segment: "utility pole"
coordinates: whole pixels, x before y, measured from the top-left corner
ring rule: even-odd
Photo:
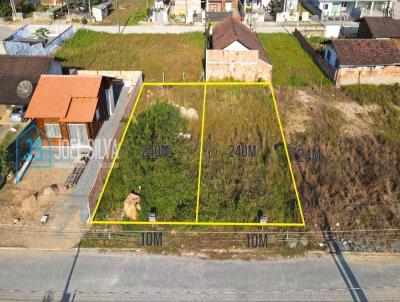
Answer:
[[[88,2],[89,16],[90,23],[92,20],[92,16],[91,5],[91,1],[93,0],[87,0]]]
[[[116,0],[116,11],[118,26],[118,33],[120,33],[120,26],[119,11],[118,0]]]
[[[17,18],[16,17],[16,9],[14,0],[10,0],[10,4],[12,11],[13,19]]]

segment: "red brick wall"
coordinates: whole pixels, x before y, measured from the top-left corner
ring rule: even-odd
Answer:
[[[269,64],[259,59],[258,50],[241,51],[223,50],[206,50],[206,80],[217,80],[231,77],[241,81],[253,82],[261,79],[265,81],[271,81],[272,77],[272,65]]]
[[[338,86],[344,85],[359,84],[389,84],[400,83],[400,66],[386,66],[381,68],[371,67],[347,68],[340,68],[337,73],[337,77],[336,84]]]

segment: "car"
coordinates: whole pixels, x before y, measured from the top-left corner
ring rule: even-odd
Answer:
[[[86,12],[87,10],[86,5],[83,3],[75,7],[76,12]]]
[[[27,106],[16,106],[12,107],[12,110],[9,118],[11,122],[20,122],[24,121],[24,116],[27,109]]]

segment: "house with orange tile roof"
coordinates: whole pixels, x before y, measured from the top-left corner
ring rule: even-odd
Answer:
[[[95,139],[103,123],[113,112],[115,105],[113,87],[113,78],[102,76],[98,76],[42,75],[40,78],[26,113],[24,117],[35,119],[37,127],[41,130],[42,141],[44,145],[59,146],[91,146],[91,140]]]

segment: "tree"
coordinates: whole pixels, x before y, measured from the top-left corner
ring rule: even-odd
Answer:
[[[8,2],[3,2],[5,1],[1,2],[0,3],[0,17],[3,18],[10,17],[12,15],[12,11],[10,6]]]
[[[271,2],[269,4],[268,8],[271,15],[271,17],[272,15],[275,19],[277,14],[278,13],[282,12],[281,1],[279,0],[271,0]]]
[[[48,39],[48,34],[50,34],[50,30],[44,27],[41,27],[36,30],[34,34],[35,35],[37,39],[46,43],[47,43]]]

